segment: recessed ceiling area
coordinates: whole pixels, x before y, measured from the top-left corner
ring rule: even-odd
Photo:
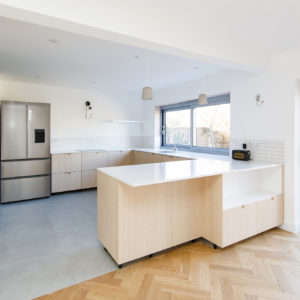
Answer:
[[[108,41],[98,39],[23,22],[1,17],[0,22],[0,34],[1,38],[0,51],[0,79],[16,81],[81,88],[105,90],[140,91],[145,84],[146,76],[145,72],[146,58],[149,58],[149,84],[156,89],[214,74],[225,69],[223,67],[191,60]]]

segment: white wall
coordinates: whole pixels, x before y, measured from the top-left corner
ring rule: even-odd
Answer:
[[[299,204],[299,192],[294,189],[300,183],[300,178],[295,176],[295,157],[299,154],[295,147],[295,86],[296,76],[295,71],[297,64],[291,62],[288,64],[286,60],[281,57],[277,59],[272,71],[258,75],[252,75],[247,73],[234,71],[226,71],[204,79],[196,81],[188,82],[168,88],[155,91],[153,102],[144,102],[143,107],[143,114],[145,122],[143,128],[144,140],[152,139],[152,145],[157,145],[157,137],[155,140],[155,130],[157,133],[157,125],[155,128],[154,115],[155,106],[173,103],[197,98],[199,92],[205,92],[209,95],[214,95],[226,92],[230,92],[231,96],[231,139],[245,139],[280,140],[284,141],[285,147],[285,228],[291,231],[297,231],[297,225],[300,219]],[[255,103],[255,97],[257,93],[261,94],[265,102],[264,107],[257,107]]]
[[[101,141],[115,147],[119,146],[122,147],[130,145],[132,146],[139,146],[141,133],[141,123],[125,124],[118,124],[103,122],[106,120],[141,120],[141,105],[140,95],[133,93],[109,92],[99,92],[95,90],[85,90],[44,85],[2,81],[0,84],[0,100],[8,100],[38,102],[47,102],[51,104],[51,135],[52,145],[57,145],[59,141],[69,141],[69,145],[64,145],[67,147],[75,147],[76,139],[80,139],[78,147],[88,147],[91,140],[95,143],[93,139],[97,138],[97,142],[101,144]],[[93,119],[85,119],[85,103],[88,99],[91,103],[93,108]],[[131,145],[133,143],[138,145]]]
[[[296,217],[295,215],[296,221],[296,226],[297,232],[300,232],[300,154],[300,101],[300,81],[299,78],[296,82],[295,87],[295,130],[294,135],[295,133],[295,194],[297,198],[296,197],[295,209]]]

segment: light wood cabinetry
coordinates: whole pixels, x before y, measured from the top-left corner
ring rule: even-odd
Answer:
[[[203,204],[205,202],[217,200],[218,194],[214,191],[221,191],[221,176],[216,176],[144,186],[134,188],[120,182],[98,171],[98,186],[101,191],[98,195],[98,204],[97,208],[98,216],[98,237],[101,242],[108,250],[115,260],[119,264],[183,243],[196,238],[203,236],[202,218]],[[212,229],[211,234],[215,234]]]
[[[251,203],[246,205],[241,205],[237,207],[225,210],[223,214],[223,236],[222,243],[218,243],[223,247],[232,244],[247,238],[256,234],[256,203]]]
[[[179,157],[175,157],[177,156],[163,154],[146,152],[140,151],[133,151],[133,164],[141,164],[156,163],[174,161],[188,160],[190,159]]]
[[[56,154],[52,155],[52,193],[78,189],[94,188],[97,184],[96,168],[128,165],[152,163],[158,163],[164,161],[170,161],[173,157],[166,157],[163,155],[153,153],[138,151],[123,150],[121,151],[86,152],[77,153]],[[81,174],[80,185],[79,182],[79,173]],[[73,174],[74,172],[80,172],[75,174]]]
[[[108,165],[108,152],[85,152],[81,154],[82,156],[82,187],[83,189],[96,187],[96,168],[103,167],[107,167]]]
[[[81,154],[79,153],[67,153],[65,154],[58,154],[52,155],[52,173],[72,172],[73,171],[81,171]]]
[[[81,172],[75,171],[77,172],[68,172],[56,173],[52,174],[52,186],[51,190],[53,194],[54,193],[68,191],[81,189]]]
[[[158,163],[162,162],[162,155],[154,153],[145,152],[141,151],[133,151],[133,164],[143,164],[154,163]]]
[[[246,172],[242,172],[223,175],[224,182],[223,187],[223,238],[217,244],[224,247],[242,240],[254,235],[283,224],[284,213],[283,206],[283,167],[276,167]]]
[[[128,165],[154,163],[156,163],[168,161],[183,160],[182,158],[140,151],[133,151],[127,150],[125,151],[114,151],[92,152],[57,154],[52,155],[52,193],[81,189],[93,188],[97,186],[96,168]]]
[[[123,183],[98,170],[97,185],[101,191],[98,195],[98,238],[119,265],[124,263],[168,248],[194,239],[202,237],[220,247],[225,247],[267,230],[283,224],[283,167],[277,166],[267,168],[227,173],[220,175],[133,187]],[[139,159],[145,162],[150,158],[142,154]]]
[[[185,159],[187,158],[183,158],[169,155],[162,155],[162,162],[177,161],[187,160]]]
[[[93,188],[97,186],[97,178],[96,169],[94,170],[90,170],[82,171],[82,175],[81,184],[82,189],[84,189]]]
[[[222,247],[224,247],[242,240],[267,230],[283,224],[283,198],[282,194],[277,196],[251,203],[225,210],[223,216],[223,236]]]
[[[268,229],[278,226],[278,224],[283,224],[284,220],[284,206],[283,195],[279,195],[277,196],[271,197],[267,199],[260,201],[256,203],[256,228],[257,232],[262,232]]]
[[[81,189],[81,153],[68,153],[66,154],[58,154],[52,155],[51,165],[52,169],[51,184],[51,192],[54,193],[75,190]]]
[[[129,164],[132,162],[131,155],[130,151],[106,151],[104,152],[84,152],[80,155],[82,155],[82,189],[97,187],[96,168],[106,167],[119,166]]]

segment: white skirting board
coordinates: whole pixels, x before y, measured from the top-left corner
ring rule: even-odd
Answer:
[[[286,222],[281,226],[280,227],[280,228],[289,232],[296,234],[300,233],[300,222],[293,223],[291,222]]]

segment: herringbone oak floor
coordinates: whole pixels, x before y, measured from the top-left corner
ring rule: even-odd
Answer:
[[[122,269],[61,290],[39,298],[39,300],[91,300],[114,299],[131,300],[135,299],[146,300],[160,299],[165,300],[209,299],[218,300],[268,300],[272,299],[285,300],[300,299],[300,235],[296,236],[279,229],[274,229],[227,248],[214,250],[200,242],[188,244],[156,256],[132,264]]]

